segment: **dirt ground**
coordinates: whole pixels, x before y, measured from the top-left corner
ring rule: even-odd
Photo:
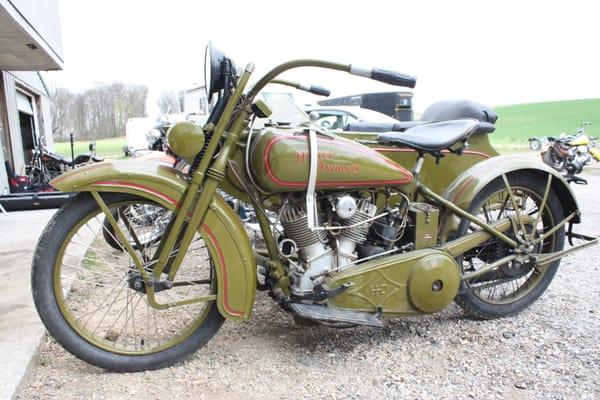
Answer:
[[[600,399],[600,247],[592,247],[565,258],[548,291],[531,307],[515,317],[491,321],[466,320],[460,308],[453,305],[438,314],[387,321],[385,329],[359,328],[340,330],[323,327],[303,327],[295,325],[290,316],[279,310],[263,292],[258,294],[254,316],[249,323],[226,322],[214,339],[184,363],[159,371],[122,374],[110,373],[88,365],[66,352],[52,338],[47,338],[41,348],[38,363],[19,394],[18,399],[162,399],[166,398],[233,399],[293,398],[297,399],[460,398],[488,398]],[[600,235],[600,209],[598,205],[600,169],[593,168],[582,175],[589,180],[589,186],[574,186],[583,213],[583,223],[577,227],[581,233]]]

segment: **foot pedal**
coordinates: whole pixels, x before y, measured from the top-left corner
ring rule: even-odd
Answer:
[[[319,305],[296,303],[292,303],[291,306],[292,310],[299,316],[311,320],[329,322],[338,322],[377,327],[384,327],[383,323],[375,315],[367,313],[337,309]]]

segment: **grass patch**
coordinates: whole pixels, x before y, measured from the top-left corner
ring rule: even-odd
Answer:
[[[127,143],[126,137],[119,137],[96,140],[96,147],[97,155],[107,158],[123,158],[124,154],[122,149]],[[54,150],[59,153],[69,158],[71,157],[71,153],[70,142],[54,142]],[[76,157],[79,154],[89,152],[88,146],[91,141],[76,141],[74,144],[74,152]]]
[[[563,132],[572,134],[576,132],[582,122],[587,121],[593,123],[586,131],[592,136],[599,136],[596,132],[600,132],[600,99],[583,99],[579,100],[560,101],[502,106],[495,109],[499,116],[495,132],[491,134],[490,138],[495,145],[509,145],[519,143],[528,145],[527,139],[536,136],[557,136]]]

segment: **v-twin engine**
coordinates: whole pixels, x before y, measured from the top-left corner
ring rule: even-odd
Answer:
[[[337,229],[323,229],[321,215],[317,216],[318,227],[314,230],[308,230],[308,219],[305,206],[302,202],[285,205],[281,213],[280,220],[285,232],[285,239],[279,243],[282,253],[291,260],[293,255],[297,255],[298,261],[290,261],[290,267],[293,273],[293,281],[292,290],[298,294],[312,292],[314,286],[321,282],[324,275],[333,270],[338,270],[353,263],[358,258],[355,253],[356,245],[362,243],[366,240],[370,223],[364,223],[376,214],[376,207],[368,199],[356,199],[348,194],[335,198],[334,207],[334,214],[335,220],[331,225],[338,225]]]

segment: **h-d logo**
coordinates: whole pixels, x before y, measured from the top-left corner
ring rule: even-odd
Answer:
[[[371,293],[371,295],[376,296],[384,295],[387,294],[388,290],[388,285],[386,284],[381,284],[379,285],[371,285],[370,289]]]

